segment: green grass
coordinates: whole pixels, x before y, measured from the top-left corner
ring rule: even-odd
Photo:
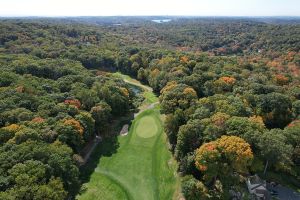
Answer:
[[[171,200],[178,196],[179,192],[179,179],[176,172],[177,165],[167,147],[167,139],[163,129],[163,124],[159,110],[159,106],[155,106],[155,108],[146,110],[141,113],[132,122],[128,136],[118,136],[115,141],[103,141],[95,151],[92,156],[91,163],[83,171],[87,174],[85,187],[87,189],[77,196],[77,200],[107,200],[111,199],[118,200]],[[144,94],[147,102],[157,102],[157,99],[151,91],[147,90]]]
[[[143,111],[133,122],[128,136],[122,137],[118,137],[119,147],[116,153],[110,156],[101,156],[99,163],[86,186],[88,189],[76,198],[80,200],[99,199],[131,199],[156,200],[172,199],[175,192],[178,186],[178,178],[176,174],[176,164],[166,146],[166,138],[162,128],[159,111],[155,109]],[[145,130],[149,133],[147,129],[157,132],[151,137],[145,138],[139,136],[138,131]],[[145,120],[149,122],[144,123]]]
[[[157,123],[155,118],[151,116],[144,116],[146,117],[142,117],[138,122],[136,126],[136,131],[137,135],[143,138],[148,138],[152,137],[157,134],[158,130]]]
[[[114,76],[122,79],[126,82],[133,85],[137,86],[145,90],[146,91],[150,92],[150,96],[152,94],[154,97],[151,98],[152,100],[155,96],[156,100],[157,98],[152,92],[152,88],[148,86],[144,85],[137,80],[130,77],[130,76],[122,74],[123,73],[118,72],[111,74]],[[146,96],[145,98],[147,98]]]
[[[100,199],[100,197],[105,197],[106,200],[124,199],[128,199],[128,194],[127,194],[125,189],[120,186],[117,181],[116,181],[110,177],[99,173],[95,174],[94,173],[94,177],[89,183],[88,188],[88,192],[84,193],[84,195],[79,199]],[[99,190],[99,188],[105,188],[105,190]]]
[[[158,98],[152,93],[154,92],[146,91],[145,91],[143,95],[144,95],[146,103],[150,103],[149,104],[153,103],[158,102]]]

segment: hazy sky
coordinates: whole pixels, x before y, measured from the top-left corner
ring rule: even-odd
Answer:
[[[0,0],[0,16],[89,16],[136,15],[173,15],[206,16],[300,16],[300,0]]]

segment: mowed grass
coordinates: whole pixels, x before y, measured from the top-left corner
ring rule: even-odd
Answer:
[[[112,75],[114,76],[122,79],[126,82],[133,85],[140,87],[146,91],[150,91],[151,94],[152,92],[151,93],[152,89],[152,88],[148,86],[144,85],[139,81],[130,77],[130,76],[123,74],[119,72],[114,73]]]
[[[156,121],[154,117],[152,116],[145,116],[138,120],[136,127],[136,131],[137,135],[143,138],[148,138],[152,137],[158,133],[158,129]]]
[[[118,148],[112,151],[110,149],[113,143],[109,141],[103,141],[98,149],[94,153],[92,167],[94,170],[85,186],[86,189],[75,199],[82,200],[127,200],[169,200],[176,199],[179,195],[179,179],[177,175],[177,164],[168,149],[167,144],[167,139],[166,135],[163,131],[163,126],[162,117],[159,111],[160,106],[158,104],[153,108],[146,110],[139,114],[133,121],[127,136],[118,136],[117,140]],[[138,81],[120,73],[114,73],[113,75],[123,78],[126,82],[140,87],[144,90],[143,95],[145,99],[142,107],[158,102],[158,98],[153,93],[151,88],[143,85]],[[96,154],[101,155],[98,160]],[[96,168],[94,166],[97,161]]]
[[[169,200],[176,199],[179,195],[179,179],[177,175],[177,165],[167,147],[167,139],[163,129],[162,117],[159,111],[160,107],[158,103],[155,106],[140,113],[133,121],[128,136],[120,136],[117,138],[119,146],[114,154],[104,153],[111,146],[109,142],[102,142],[98,152],[101,156],[95,169],[86,185],[86,190],[76,197],[79,200],[108,200],[112,199],[117,200]],[[121,78],[128,83],[141,88],[144,90],[143,95],[145,99],[140,108],[144,109],[153,104],[159,101],[150,87],[143,85],[138,81],[120,73],[114,73],[113,75]]]
[[[145,102],[151,104],[157,102],[158,102],[158,98],[152,93],[154,92],[149,91],[145,91],[143,95],[144,95],[145,99]]]
[[[127,199],[140,200],[165,200],[174,199],[174,195],[178,187],[178,178],[176,172],[177,167],[166,145],[166,137],[163,131],[163,125],[160,116],[159,110],[155,109],[151,109],[143,112],[133,121],[128,136],[119,136],[118,139],[120,145],[116,153],[110,156],[102,156],[99,161],[98,165],[92,174],[88,183],[86,184],[87,190],[76,198],[80,200],[106,200],[110,199],[119,200]],[[147,134],[153,135],[150,138]]]
[[[113,180],[113,179],[108,176],[104,175],[100,173],[94,173],[93,176],[88,185],[88,191],[78,198],[79,199],[104,199],[108,200],[123,199],[128,199],[128,195],[126,191],[121,187],[119,187],[119,184]],[[101,189],[100,191],[99,188],[105,188],[105,190]]]

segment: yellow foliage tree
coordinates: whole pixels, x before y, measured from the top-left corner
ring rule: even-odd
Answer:
[[[250,145],[246,141],[241,138],[234,136],[223,136],[215,141],[213,141],[208,143],[204,143],[201,147],[196,150],[195,164],[198,170],[200,170],[203,174],[203,180],[210,181],[221,175],[227,172],[231,172],[235,171],[240,172],[246,172],[248,167],[251,165],[253,158],[253,154]]]
[[[225,156],[228,160],[229,159],[234,169],[240,172],[244,172],[247,170],[247,166],[250,166],[253,159],[253,153],[249,144],[243,139],[239,137],[235,136],[222,136],[221,138],[217,140],[217,145],[218,147]]]
[[[14,132],[14,133],[20,130],[22,128],[17,124],[12,124],[3,128],[4,129],[10,132]]]
[[[260,127],[265,128],[265,125],[262,117],[260,116],[251,116],[250,118],[249,116],[249,121],[250,121],[259,125]]]
[[[177,86],[177,82],[175,81],[171,81],[167,83],[167,85],[163,88],[162,89],[160,92],[161,94],[165,94],[163,93],[170,91]]]
[[[195,96],[196,98],[197,94],[196,91],[192,88],[190,87],[188,87],[184,89],[183,93],[184,95],[188,95]]]

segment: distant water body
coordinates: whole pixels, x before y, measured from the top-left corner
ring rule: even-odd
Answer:
[[[150,20],[157,23],[166,23],[171,21],[171,19],[156,19],[154,20]]]

